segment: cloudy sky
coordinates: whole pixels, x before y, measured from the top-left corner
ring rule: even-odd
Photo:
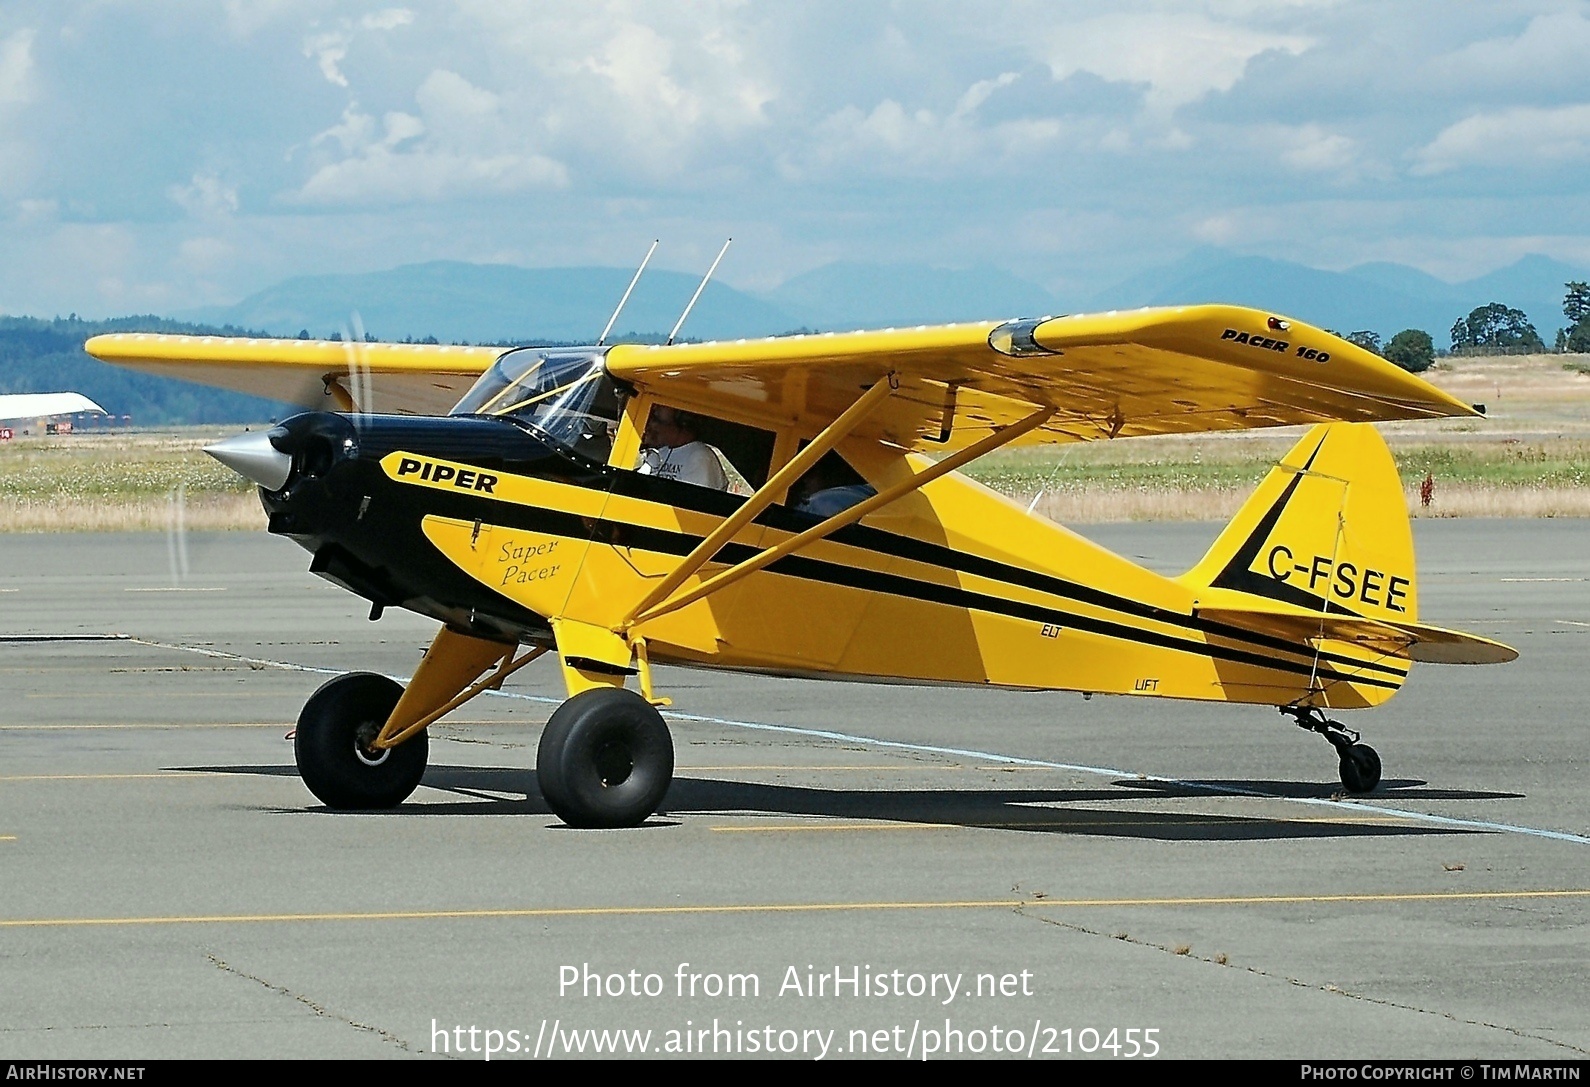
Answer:
[[[1399,260],[1452,280],[1482,273],[1532,251],[1590,265],[1590,3],[1558,0],[1180,0],[958,2],[473,0],[388,6],[305,0],[0,0],[0,313],[112,315],[230,302],[294,273],[371,270],[436,258],[542,265],[633,264],[661,236],[658,265],[700,271],[727,234],[737,241],[720,274],[732,285],[759,289],[833,260],[1004,268],[1073,298],[1205,244],[1338,269],[1369,260]]]

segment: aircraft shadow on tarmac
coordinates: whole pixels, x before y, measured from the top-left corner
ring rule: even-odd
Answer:
[[[1256,815],[1071,807],[1065,805],[1142,800],[1199,799],[1245,793],[1262,793],[1281,798],[1330,798],[1338,788],[1320,783],[1240,780],[1211,780],[1182,783],[1121,779],[1104,789],[1011,788],[899,789],[838,789],[686,776],[676,777],[658,815],[647,826],[674,825],[665,816],[807,817],[984,828],[1023,832],[1173,840],[1218,841],[1461,834],[1475,831],[1389,820],[1369,807],[1358,818],[1350,807],[1324,815],[1319,809],[1290,818]],[[438,765],[427,769],[422,785],[459,796],[459,802],[412,803],[365,814],[417,816],[552,815],[541,796],[533,769]],[[1424,789],[1418,780],[1391,780],[1366,799],[1385,801],[1516,798],[1521,794]],[[172,770],[297,778],[297,770],[290,765],[176,767]],[[261,806],[260,810],[278,813],[331,812],[313,803],[300,807]]]
[[[1112,784],[1164,797],[1188,797],[1249,792],[1291,799],[1324,799],[1338,796],[1341,790],[1337,784],[1273,780],[1189,779],[1182,781],[1162,781],[1135,779],[1120,779]],[[1472,790],[1429,788],[1426,781],[1415,779],[1383,779],[1374,793],[1364,798],[1371,801],[1493,800],[1525,798],[1526,794]]]

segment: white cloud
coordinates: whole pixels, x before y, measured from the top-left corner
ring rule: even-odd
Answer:
[[[1590,20],[1585,17],[1582,8],[1567,8],[1533,17],[1518,35],[1475,42],[1432,63],[1432,72],[1442,76],[1462,80],[1464,85],[1472,87],[1477,83],[1525,86],[1575,79],[1582,72],[1586,55],[1590,53]]]
[[[437,124],[446,121],[475,121],[495,115],[500,105],[500,96],[474,85],[456,73],[446,69],[438,69],[431,72],[417,90],[415,98],[422,111]]]
[[[1388,178],[1392,175],[1384,165],[1371,161],[1358,140],[1313,122],[1297,125],[1266,124],[1255,126],[1245,134],[1251,146],[1266,149],[1276,162],[1296,174],[1333,183],[1349,183],[1365,177]]]
[[[994,92],[1015,82],[1019,78],[1020,72],[1005,72],[995,78],[977,81],[962,95],[951,117],[960,118],[969,116],[985,103]]]
[[[27,102],[31,96],[30,75],[33,67],[32,48],[35,32],[31,29],[22,29],[0,40],[0,106]]]
[[[786,155],[781,161],[786,177],[809,177],[848,172],[879,175],[945,176],[974,161],[978,172],[1002,166],[1006,157],[1030,155],[1055,142],[1065,130],[1059,119],[1027,118],[990,125],[980,124],[974,113],[980,86],[974,85],[948,115],[925,109],[908,109],[895,99],[885,99],[868,112],[850,105],[832,114],[815,126],[808,146],[798,155]]]
[[[27,223],[32,222],[52,221],[58,216],[60,209],[59,201],[52,199],[22,199],[17,202],[17,218],[19,222]]]
[[[385,133],[382,143],[386,148],[394,148],[410,140],[418,138],[426,132],[426,125],[419,117],[399,111],[390,111],[383,118]]]
[[[716,62],[696,70],[676,60],[677,41],[642,23],[622,23],[601,46],[579,62],[581,68],[598,78],[596,86],[606,94],[582,104],[599,110],[608,105],[601,98],[617,99],[614,117],[632,139],[659,151],[670,151],[702,129],[729,134],[766,123],[764,108],[774,95],[760,80],[746,72],[743,55],[720,35],[708,35],[698,43]]]
[[[415,21],[415,13],[411,10],[403,8],[389,8],[376,12],[367,14],[360,19],[359,25],[365,29],[388,30],[411,24]]]
[[[192,215],[199,218],[218,218],[238,212],[240,204],[236,187],[226,185],[214,174],[195,174],[190,184],[183,186],[172,185],[167,191],[169,197]]]
[[[1444,129],[1431,143],[1414,153],[1414,174],[1425,175],[1442,173],[1466,166],[1496,167],[1514,171],[1532,165],[1551,165],[1590,157],[1590,103],[1550,108],[1525,107],[1476,113]]]
[[[375,121],[373,117],[361,111],[356,102],[346,107],[339,123],[317,134],[311,141],[312,145],[328,142],[336,142],[344,153],[354,153],[374,141]]]
[[[1219,246],[1228,245],[1244,236],[1249,227],[1248,218],[1232,213],[1226,212],[1204,217],[1193,224],[1190,233],[1197,240]]]
[[[1169,113],[1214,91],[1229,91],[1242,77],[1250,60],[1262,53],[1277,50],[1296,55],[1311,47],[1313,40],[1299,35],[1269,33],[1230,23],[1217,22],[1197,13],[1114,13],[1062,27],[1049,35],[1045,57],[1057,81],[1084,71],[1109,81],[1147,85],[1145,103],[1152,113]]]
[[[311,146],[334,144],[344,157],[321,165],[297,191],[286,198],[291,203],[313,206],[381,206],[433,202],[470,196],[510,194],[534,188],[567,186],[569,173],[563,164],[543,154],[513,147],[507,140],[459,141],[460,127],[474,131],[496,114],[496,96],[472,85],[454,73],[437,70],[426,80],[417,96],[422,116],[394,110],[384,114],[378,134],[376,121],[354,104],[347,108],[338,124],[315,136]]]
[[[341,62],[346,58],[351,42],[351,37],[346,31],[333,31],[312,35],[304,40],[303,55],[314,58],[327,81],[342,87],[349,87],[349,82],[340,69]]]
[[[235,255],[235,247],[223,239],[211,236],[197,236],[186,239],[179,244],[178,253],[180,260],[191,271],[202,272],[224,266]]]
[[[239,38],[248,38],[295,9],[302,6],[303,0],[225,0],[223,7],[228,28],[233,35]]]
[[[522,139],[569,154],[588,154],[596,171],[699,183],[703,161],[711,172],[734,167],[734,146],[754,146],[755,136],[775,123],[770,107],[782,99],[778,73],[795,59],[795,47],[781,34],[772,36],[784,15],[733,0],[701,0],[689,5],[636,4],[625,0],[461,0],[459,18],[473,24],[469,32],[490,42],[494,90],[501,96],[503,124]]]
[[[294,203],[325,206],[377,206],[436,201],[457,197],[516,193],[529,188],[566,185],[568,181],[567,169],[560,163],[540,155],[513,154],[474,156],[424,150],[398,154],[383,146],[374,146],[358,156],[323,167],[310,178],[294,197]]]
[[[1282,161],[1301,172],[1318,174],[1322,173],[1331,174],[1340,173],[1350,168],[1356,156],[1356,146],[1353,140],[1341,134],[1328,132],[1316,124],[1308,124],[1289,130],[1287,143],[1291,144],[1280,153]]]
[[[302,50],[304,56],[315,59],[324,78],[330,83],[345,88],[350,85],[341,67],[351,48],[356,30],[390,31],[415,22],[415,13],[405,8],[390,8],[364,15],[356,23],[350,19],[341,19],[336,28],[309,35],[304,39]]]

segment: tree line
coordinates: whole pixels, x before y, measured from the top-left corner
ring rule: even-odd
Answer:
[[[1453,324],[1450,334],[1451,354],[1524,353],[1554,351],[1560,353],[1590,353],[1590,284],[1580,281],[1569,281],[1562,308],[1569,325],[1558,330],[1554,346],[1549,349],[1523,311],[1495,301],[1476,308]],[[1405,370],[1416,373],[1429,368],[1439,354],[1430,335],[1422,330],[1407,328],[1383,344],[1379,335],[1373,331],[1361,330],[1345,334],[1343,338],[1392,362]]]

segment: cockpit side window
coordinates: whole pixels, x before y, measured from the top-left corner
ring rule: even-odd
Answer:
[[[797,512],[809,514],[822,518],[830,517],[875,495],[877,491],[834,450],[830,450],[804,475],[791,486],[785,503]]]
[[[601,464],[606,462],[621,409],[619,390],[603,366],[604,351],[564,351],[523,348],[505,353],[477,381],[450,414],[457,415],[485,415],[508,419],[529,428],[552,443]]]

